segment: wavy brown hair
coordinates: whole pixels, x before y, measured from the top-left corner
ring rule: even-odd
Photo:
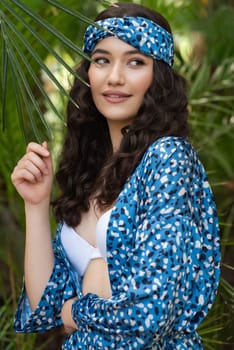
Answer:
[[[118,151],[113,153],[112,146],[106,119],[96,108],[91,95],[90,88],[75,78],[70,94],[79,106],[79,110],[70,100],[67,107],[67,131],[56,178],[62,193],[53,203],[57,220],[65,220],[69,226],[77,226],[80,222],[82,213],[89,209],[90,199],[95,196],[98,206],[102,209],[112,205],[121,191],[124,184],[139,163],[148,146],[160,137],[171,135],[182,137],[188,136],[186,83],[184,79],[168,65],[162,61],[154,60],[153,73],[154,74],[152,83],[145,95],[143,103],[132,124],[125,127],[122,131],[123,137]],[[96,20],[112,17],[139,16],[148,18],[171,32],[168,22],[157,12],[133,3],[119,3],[110,7],[99,14]],[[88,70],[90,64],[88,60],[83,60],[76,71],[88,83]]]

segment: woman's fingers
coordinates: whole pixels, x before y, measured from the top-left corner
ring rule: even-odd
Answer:
[[[14,172],[12,174],[11,179],[14,185],[16,185],[16,186],[26,181],[27,182],[34,184],[38,181],[34,175],[26,169],[20,168],[19,169],[15,168]]]
[[[36,173],[44,174],[48,174],[48,170],[47,165],[45,161],[45,158],[43,158],[37,154],[31,151],[25,155],[18,163],[18,166],[24,168],[28,169],[29,171],[33,170],[31,171],[35,170]]]
[[[42,157],[48,157],[50,154],[47,147],[47,143],[45,142],[44,141],[42,145],[37,143],[31,142],[30,142],[27,147],[27,153],[33,152],[37,154]]]
[[[13,184],[17,186],[19,184],[23,183],[24,181],[32,183],[36,183],[42,181],[42,174],[38,168],[36,167],[31,163],[26,161],[27,162],[23,163],[24,165],[20,165],[23,164],[21,163],[15,167],[11,177]]]
[[[27,150],[25,155],[20,159],[13,171],[11,177],[12,182],[20,195],[24,200],[24,201],[34,205],[46,200],[50,197],[53,180],[53,173],[52,160],[49,152],[47,148],[47,144],[43,143],[42,145],[32,142],[27,146]]]
[[[30,143],[27,147],[27,152],[19,161],[13,171],[12,176],[12,182],[15,184],[20,183],[24,181],[28,181],[34,183],[42,181],[44,175],[48,175],[51,170],[51,160],[49,151],[47,149],[47,145],[40,145],[36,143]]]
[[[41,163],[39,161],[35,161],[35,163],[30,160],[26,160],[24,164],[23,169],[25,170],[29,173],[34,176],[35,180],[40,182],[42,179],[43,174],[46,174],[47,172],[47,170],[43,164],[39,164]]]

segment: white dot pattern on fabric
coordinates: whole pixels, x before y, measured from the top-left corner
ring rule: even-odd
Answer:
[[[173,66],[174,58],[174,44],[172,35],[162,27],[147,18],[141,17],[126,17],[120,18],[109,18],[95,22],[97,26],[89,26],[86,31],[84,37],[84,52],[88,53],[92,52],[97,43],[107,37],[114,36],[119,39],[134,47],[146,55],[158,60],[162,60],[170,66]]]
[[[73,296],[79,296],[72,308],[72,315],[78,329],[66,338],[63,345],[63,350],[83,349],[156,350],[203,350],[202,342],[196,331],[197,327],[204,318],[211,307],[217,291],[220,271],[220,248],[218,224],[215,205],[205,172],[192,146],[185,139],[174,137],[165,137],[158,140],[149,147],[138,166],[124,187],[111,214],[107,235],[107,259],[112,290],[112,298],[104,299],[92,294],[81,296],[81,280],[76,278],[62,248],[60,236],[61,225],[54,240],[55,263],[54,270],[37,308],[31,313],[29,307],[24,289],[19,303],[15,318],[14,328],[20,332],[44,331],[61,324],[60,311],[64,302]]]

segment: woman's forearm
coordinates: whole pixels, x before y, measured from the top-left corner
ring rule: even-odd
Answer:
[[[82,285],[82,291],[84,295],[91,293],[95,294],[102,298],[110,298],[112,294],[109,277],[108,268],[107,264],[104,259],[100,258],[96,258],[96,259],[91,260],[84,275]]]
[[[49,200],[46,200],[38,205],[25,204],[26,222],[25,260],[24,266],[25,280],[25,285],[31,308],[34,310],[39,302],[44,290],[53,270],[54,258],[52,246],[49,212]]]

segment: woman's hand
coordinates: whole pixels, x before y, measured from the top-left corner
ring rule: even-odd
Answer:
[[[64,329],[67,334],[71,334],[72,333],[76,330],[78,329],[76,324],[75,323],[72,318],[72,305],[75,300],[77,300],[77,297],[69,299],[65,302],[62,308],[61,314],[62,320],[64,327]]]
[[[39,204],[45,200],[49,202],[53,179],[53,171],[52,160],[48,149],[46,141],[41,145],[33,142],[28,144],[26,154],[20,159],[13,172],[11,176],[11,180],[19,194],[23,198],[26,203],[34,205]]]

